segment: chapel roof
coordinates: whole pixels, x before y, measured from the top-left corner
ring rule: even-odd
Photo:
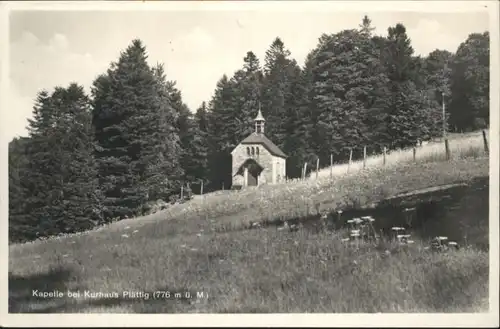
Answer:
[[[271,154],[277,156],[285,158],[288,156],[277,146],[263,134],[261,134],[254,132],[244,139],[240,144],[261,144],[266,147]]]

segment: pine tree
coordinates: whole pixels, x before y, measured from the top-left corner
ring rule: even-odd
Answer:
[[[452,64],[452,83],[451,87],[452,93],[450,124],[460,131],[465,131],[486,128],[489,124],[489,52],[490,45],[489,32],[470,34],[467,39],[459,46]]]
[[[420,81],[418,76],[420,59],[412,56],[414,52],[409,38],[406,33],[406,29],[402,24],[398,24],[388,29],[388,34],[383,55],[384,62],[390,82],[389,85],[391,96],[385,112],[386,136],[383,142],[391,148],[402,148],[416,144],[418,140],[429,135],[429,131],[434,130],[432,126],[442,123],[436,121],[438,112],[437,103],[426,102],[428,91],[419,89]]]
[[[238,141],[243,139],[253,132],[253,120],[261,103],[261,94],[262,90],[263,74],[261,70],[259,61],[253,52],[249,51],[245,56],[243,69],[237,71],[233,78],[234,83],[233,90],[235,109],[234,115],[238,125],[237,131],[235,136]]]
[[[355,102],[355,95],[349,94],[351,87],[349,83],[357,78],[353,74],[356,70],[352,66],[358,64],[353,61],[353,52],[356,46],[356,31],[351,30],[338,33],[322,47],[316,57],[317,63],[314,69],[314,84],[315,104],[319,113],[317,125],[319,140],[316,141],[316,152],[320,158],[320,163],[325,163],[332,153],[335,159],[341,159],[350,149],[360,145],[362,140],[362,125],[361,110]]]
[[[374,147],[376,139],[377,130],[373,131],[373,126],[377,126],[380,121],[379,114],[383,105],[383,100],[387,95],[386,87],[387,81],[383,66],[379,59],[379,50],[370,33],[369,19],[365,17],[362,30],[345,30],[329,37],[325,36],[321,37],[315,57],[316,64],[313,69],[314,91],[313,105],[317,112],[316,137],[314,141],[316,152],[319,156],[321,163],[329,163],[331,153],[337,162],[348,158],[350,149],[353,149],[355,157],[360,155],[363,146]]]
[[[199,194],[202,181],[205,186],[208,181],[208,122],[206,106],[204,101],[193,116],[190,111],[189,114],[186,118],[186,124],[188,128],[188,133],[186,137],[186,151],[183,166],[186,172],[185,179],[191,186],[193,191]]]
[[[94,148],[89,101],[81,86],[70,84],[68,88],[56,87],[50,96],[45,90],[39,93],[34,109],[34,118],[29,120],[30,139],[24,139],[26,149],[25,164],[18,179],[20,190],[16,191],[23,197],[23,202],[12,205],[20,208],[13,214],[10,232],[13,240],[30,240],[38,237],[89,229],[100,223],[102,218],[100,191],[97,182],[96,166],[93,154]]]
[[[182,96],[179,90],[175,86],[175,81],[166,81],[166,76],[162,65],[157,65],[154,69],[157,92],[156,96],[160,104],[157,122],[152,125],[158,133],[158,139],[156,143],[157,148],[158,166],[151,168],[155,169],[154,173],[147,184],[150,188],[150,200],[154,201],[158,199],[167,200],[173,195],[179,192],[184,172],[182,165],[182,146],[178,122],[181,110],[186,106],[182,101]]]
[[[382,141],[384,134],[384,110],[387,105],[387,101],[390,96],[390,92],[388,87],[389,79],[381,58],[382,49],[379,37],[372,34],[375,28],[371,26],[371,21],[368,16],[364,16],[359,30],[358,41],[358,50],[356,53],[356,59],[359,64],[357,68],[360,71],[357,85],[353,87],[352,91],[363,110],[360,114],[363,125],[362,138],[362,146],[366,146],[369,153],[380,153],[384,146]]]
[[[227,188],[231,178],[231,151],[240,141],[236,136],[239,126],[236,114],[237,114],[234,102],[234,80],[230,80],[224,74],[217,84],[215,92],[209,104],[209,113],[208,117],[209,127],[209,148],[210,152],[209,161],[209,171],[210,183],[209,190],[219,190],[223,185]]]
[[[94,83],[93,93],[94,103],[94,124],[96,128],[96,137],[99,147],[97,154],[102,189],[105,196],[106,218],[121,218],[140,214],[147,210],[148,203],[166,195],[176,182],[169,179],[167,168],[177,171],[176,132],[172,130],[174,120],[171,108],[170,98],[166,84],[162,79],[163,71],[149,67],[145,48],[140,40],[133,40],[131,45],[122,53],[117,63],[112,63],[106,75],[99,77]]]
[[[218,82],[214,95],[209,104],[210,112],[209,120],[211,133],[212,143],[216,151],[229,152],[239,143],[237,136],[235,136],[239,129],[235,100],[235,79],[230,80],[225,74]]]
[[[309,133],[307,145],[310,151],[304,155],[304,159],[299,163],[300,167],[300,171],[299,176],[302,172],[303,162],[308,162],[307,168],[313,168],[319,155],[318,153],[323,147],[324,140],[320,132],[321,132],[319,119],[323,112],[318,105],[322,100],[316,97],[317,95],[316,85],[319,76],[317,74],[321,71],[317,71],[318,61],[322,59],[322,51],[327,48],[329,43],[333,40],[334,35],[326,34],[322,34],[318,39],[318,43],[316,47],[310,51],[306,58],[303,71],[307,90],[307,93],[305,97],[308,104],[307,108],[308,116],[310,119],[312,129],[308,129]]]
[[[59,117],[57,121],[56,131],[58,144],[60,166],[58,176],[62,179],[60,183],[62,196],[58,208],[60,216],[57,223],[61,232],[75,232],[89,229],[102,222],[102,196],[98,185],[97,172],[97,165],[94,155],[95,146],[90,101],[84,91],[82,86],[72,83],[65,89],[57,87],[52,97],[58,101]]]
[[[266,135],[278,146],[283,148],[287,132],[283,120],[287,113],[287,108],[290,104],[290,101],[293,96],[291,92],[292,82],[297,75],[297,65],[296,61],[290,58],[291,53],[285,46],[282,40],[278,37],[273,42],[268,50],[266,51],[264,69],[264,79],[262,95],[263,102],[262,107],[265,112],[266,120]]]
[[[26,178],[28,163],[27,146],[30,140],[29,138],[23,137],[15,138],[9,143],[9,153],[8,157],[9,173],[9,241],[11,242],[22,241],[22,238],[27,228],[31,229],[27,220],[25,205],[25,200],[29,192],[26,188]]]
[[[451,103],[451,90],[452,64],[454,60],[454,54],[448,51],[436,49],[421,61],[420,75],[424,81],[423,89],[427,90],[425,97],[427,108],[442,108],[443,102],[448,110]],[[442,136],[442,125],[431,124],[429,127],[429,137]],[[442,115],[436,114],[436,122],[442,122]]]
[[[195,180],[193,173],[193,151],[194,153],[193,146],[195,130],[195,125],[193,117],[193,113],[185,106],[180,106],[178,114],[177,126],[179,131],[180,143],[182,151],[181,162],[181,166],[184,170],[184,174],[183,179],[185,183],[189,183]]]
[[[100,184],[103,190],[105,210],[105,216],[109,219],[124,217],[134,215],[144,199],[138,199],[132,189],[138,182],[135,174],[132,170],[131,162],[138,158],[139,152],[131,148],[130,129],[126,123],[135,110],[134,96],[141,91],[134,80],[138,80],[137,73],[148,69],[145,56],[141,45],[136,44],[130,46],[122,53],[118,62],[111,64],[106,75],[100,76],[94,81],[93,88],[94,114],[93,121],[96,128],[96,140],[98,144],[98,152],[96,152],[99,168]]]
[[[307,61],[303,71],[297,68],[295,80],[291,82],[291,95],[284,120],[284,129],[286,133],[283,147],[283,151],[288,155],[287,162],[287,176],[291,178],[296,178],[301,177],[302,169],[304,162],[309,162],[314,158],[313,151],[310,144],[314,121],[313,122],[310,107],[310,93],[312,88],[311,69],[310,70],[311,60]],[[311,167],[312,163],[308,166]]]
[[[372,21],[371,20],[367,15],[365,15],[362,20],[362,22],[359,26],[359,29],[360,33],[367,37],[371,37],[373,32],[375,29],[371,24]]]
[[[28,167],[23,178],[25,195],[24,213],[12,227],[17,229],[20,238],[29,240],[58,233],[59,231],[55,224],[58,220],[59,215],[55,206],[59,203],[61,187],[57,185],[60,181],[59,142],[54,134],[56,126],[58,111],[48,91],[43,90],[38,93],[33,110],[33,118],[28,120],[29,142],[26,146]],[[13,235],[17,233],[10,231]]]

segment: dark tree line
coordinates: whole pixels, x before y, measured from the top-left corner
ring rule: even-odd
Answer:
[[[357,158],[363,145],[371,152],[380,152],[381,147],[402,148],[442,134],[442,102],[447,108],[446,126],[448,131],[463,132],[484,128],[489,125],[489,32],[471,34],[454,53],[437,49],[425,57],[416,56],[403,24],[390,27],[385,36],[373,35],[370,19],[365,16],[359,27],[332,34],[323,34],[300,68],[280,37],[273,40],[262,63],[251,50],[244,56],[242,67],[231,76],[223,75],[217,83],[213,96],[193,112],[186,105],[174,81],[169,81],[161,63],[151,67],[147,61],[147,50],[140,40],[134,40],[93,84],[91,94],[87,95],[78,83],[39,92],[33,108],[33,118],[29,120],[29,136],[14,139],[9,146],[9,228],[11,241],[29,240],[60,233],[86,230],[103,223],[147,213],[158,200],[169,201],[188,185],[198,194],[202,183],[205,192],[231,187],[231,162],[230,151],[253,130],[253,119],[260,104],[266,118],[266,135],[288,154],[287,173],[289,177],[299,177],[304,163],[308,161],[310,169],[319,157],[321,164],[328,165],[332,153],[335,162],[345,162],[352,147]]]

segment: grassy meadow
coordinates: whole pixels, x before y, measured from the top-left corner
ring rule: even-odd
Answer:
[[[489,176],[489,160],[482,145],[482,136],[470,135],[454,145],[451,140],[452,160],[446,161],[438,156],[440,148],[431,143],[419,149],[421,160],[414,163],[412,157],[406,162],[402,151],[389,154],[386,166],[369,164],[366,169],[338,170],[331,180],[327,168],[318,180],[310,179],[298,182],[207,195],[147,216],[119,221],[92,231],[9,246],[9,312],[193,313],[198,312],[210,313],[389,312],[471,312],[488,311],[489,251],[474,247],[474,240],[456,250],[435,252],[428,248],[429,242],[414,236],[411,245],[383,238],[375,242],[345,243],[346,230],[313,232],[303,229],[293,232],[272,226],[251,228],[253,223],[279,222],[313,215],[328,214],[338,210],[362,207],[400,193],[438,185],[469,182],[475,178]],[[467,211],[457,210],[457,220],[475,226],[474,208]],[[60,291],[65,296],[44,298],[31,296],[34,289],[41,291]],[[476,240],[488,241],[487,223],[476,236]],[[66,291],[80,292],[80,296],[67,297]],[[180,292],[183,298],[173,298],[174,292]],[[193,298],[185,298],[188,291]],[[117,293],[111,298],[105,294]]]

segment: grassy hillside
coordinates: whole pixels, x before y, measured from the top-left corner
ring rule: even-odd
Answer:
[[[387,154],[385,167],[398,166],[404,163],[419,163],[445,161],[446,159],[445,147],[442,138],[436,138],[426,145],[416,148],[415,161],[413,157],[413,149],[395,150]],[[484,145],[482,131],[465,134],[449,134],[447,138],[449,141],[450,155],[452,159],[460,159],[483,156],[484,152]],[[359,161],[354,161],[349,168],[347,163],[334,166],[332,173],[336,176],[345,174],[348,170],[351,172],[357,172],[363,169],[363,160]],[[370,168],[383,166],[383,154],[375,154],[367,157],[366,166]],[[319,171],[319,178],[328,178],[330,175],[330,167]],[[316,179],[315,173],[312,173],[310,179]],[[485,131],[488,139],[489,131]]]
[[[435,253],[429,250],[427,242],[414,237],[415,243],[406,245],[387,240],[354,246],[341,241],[349,233],[344,230],[316,232],[305,230],[291,232],[273,227],[248,229],[252,222],[273,222],[366,205],[399,193],[437,185],[464,182],[489,175],[488,157],[478,151],[459,156],[450,161],[408,163],[383,167],[373,166],[365,170],[336,175],[332,181],[326,178],[207,196],[142,218],[129,219],[89,232],[10,246],[9,269],[10,311],[15,312],[428,312],[478,311],[487,309],[489,253],[469,245],[453,251]],[[43,291],[62,291],[64,298],[37,298],[32,296],[32,289]],[[191,292],[192,299],[176,299],[154,291]],[[455,213],[464,216],[456,220],[473,222],[488,219],[464,215],[472,212],[459,209]],[[476,238],[487,241],[488,231],[486,226]],[[80,292],[80,297],[66,297],[67,289]],[[107,298],[97,293],[117,292],[118,296]],[[139,292],[138,296],[123,296],[123,292]],[[85,291],[92,292],[94,298],[85,295]],[[197,293],[204,293],[203,298],[196,298]]]

